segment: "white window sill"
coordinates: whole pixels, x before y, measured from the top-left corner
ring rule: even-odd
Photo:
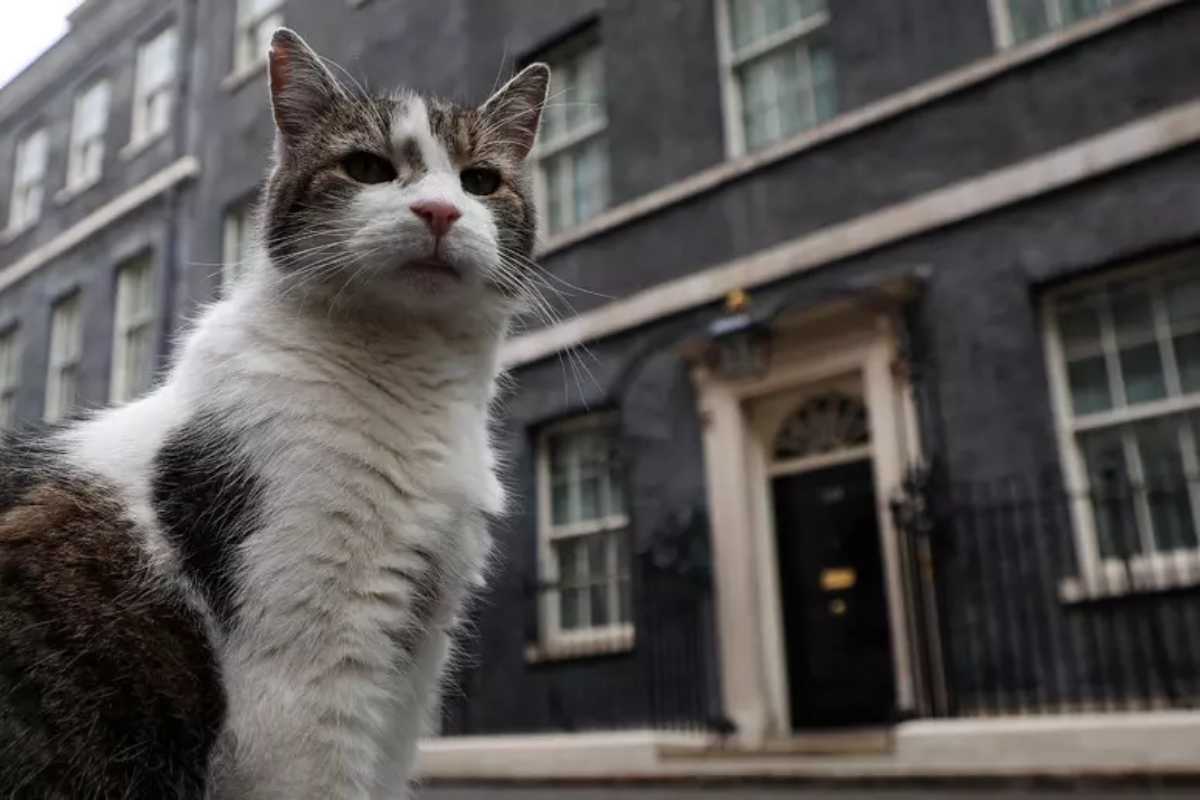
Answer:
[[[255,77],[265,74],[267,63],[266,59],[260,59],[252,63],[242,66],[222,79],[221,88],[228,92],[235,92]]]
[[[101,176],[98,175],[85,181],[67,186],[54,195],[54,204],[61,206],[66,205],[98,184]]]
[[[1093,601],[1157,593],[1200,586],[1200,551],[1188,551],[1132,559],[1127,566],[1118,562],[1106,562],[1095,565],[1082,575],[1065,578],[1059,582],[1058,591],[1060,600],[1067,604],[1078,604]]]
[[[122,161],[130,161],[136,158],[148,149],[165,138],[168,131],[165,129],[133,140],[120,149],[118,155]]]
[[[524,659],[530,664],[577,659],[628,652],[633,649],[635,642],[635,632],[632,625],[622,625],[609,628],[584,631],[552,637],[540,643],[527,646]]]

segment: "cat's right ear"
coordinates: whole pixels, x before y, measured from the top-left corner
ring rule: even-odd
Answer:
[[[341,91],[338,82],[313,49],[295,32],[286,28],[279,28],[272,36],[269,63],[269,82],[274,118],[283,143],[290,145],[305,135],[317,120],[330,106]]]

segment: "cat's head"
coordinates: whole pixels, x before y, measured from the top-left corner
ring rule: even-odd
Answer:
[[[272,38],[269,71],[272,104],[277,130],[275,161],[261,213],[263,240],[281,287],[293,295],[349,309],[367,308],[402,314],[468,313],[481,307],[510,309],[531,287],[537,221],[527,160],[538,131],[549,80],[549,69],[540,63],[527,67],[479,107],[465,107],[403,91],[381,96],[341,83],[297,34],[282,28]]]

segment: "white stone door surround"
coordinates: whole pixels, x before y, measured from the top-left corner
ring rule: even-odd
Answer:
[[[693,372],[702,425],[716,582],[717,628],[725,712],[738,727],[738,745],[751,748],[790,734],[785,655],[770,493],[770,460],[781,397],[802,402],[804,397],[838,385],[856,387],[866,403],[871,437],[869,448],[876,488],[892,640],[897,702],[901,709],[913,708],[915,696],[909,618],[898,543],[887,501],[908,467],[919,459],[919,441],[912,393],[900,360],[892,315],[840,302],[777,323],[769,370],[761,378],[733,381],[721,380],[699,358]]]

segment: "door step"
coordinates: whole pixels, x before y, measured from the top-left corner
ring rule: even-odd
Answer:
[[[663,745],[659,751],[662,758],[752,758],[850,756],[876,756],[890,754],[893,749],[893,739],[889,729],[872,728],[837,731],[796,733],[790,736],[768,740],[757,747],[747,748],[732,744],[710,743],[705,746]]]

